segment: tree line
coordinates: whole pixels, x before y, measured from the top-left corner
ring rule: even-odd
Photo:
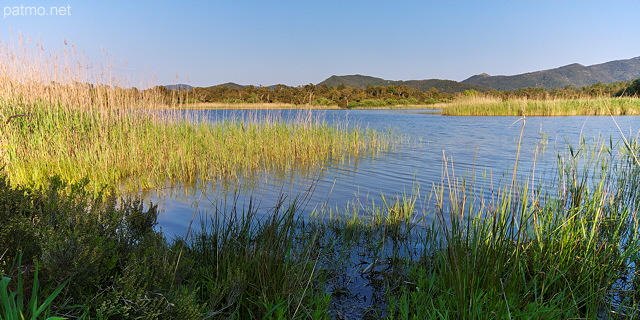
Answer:
[[[163,86],[158,86],[152,89],[164,96],[167,102],[178,103],[194,103],[198,102],[211,103],[277,103],[301,105],[336,105],[343,108],[364,107],[372,107],[394,105],[424,105],[450,102],[462,97],[472,96],[498,98],[504,100],[525,98],[532,100],[597,98],[617,96],[637,96],[640,91],[640,79],[633,81],[626,81],[609,84],[598,83],[580,88],[568,86],[562,89],[526,88],[510,91],[504,91],[494,90],[482,92],[475,90],[467,90],[453,94],[442,92],[435,88],[424,91],[405,85],[375,86],[371,85],[364,89],[344,85],[332,86],[311,84],[294,87],[280,84],[271,87],[241,86],[231,86],[195,87],[188,89],[170,90]]]

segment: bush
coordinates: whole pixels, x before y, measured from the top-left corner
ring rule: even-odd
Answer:
[[[70,281],[56,301],[64,301],[66,305],[79,305],[85,307],[84,316],[99,315],[105,318],[134,318],[156,319],[162,316],[168,318],[195,319],[201,308],[195,301],[195,295],[188,289],[177,286],[181,294],[175,294],[172,290],[172,261],[176,260],[162,235],[154,229],[158,214],[157,207],[151,203],[147,209],[139,199],[117,199],[111,192],[91,193],[86,188],[88,180],[68,184],[57,177],[51,178],[45,188],[32,190],[22,187],[11,187],[5,177],[0,177],[0,218],[3,222],[0,226],[0,269],[3,276],[12,277],[38,264],[40,271],[39,287],[49,290],[66,281]],[[64,305],[50,305],[53,312]],[[75,311],[66,310],[65,314],[72,315]],[[183,303],[176,307],[178,300]]]
[[[222,103],[233,104],[238,104],[245,103],[245,101],[241,99],[234,99],[230,98],[228,99],[224,99],[223,98]]]
[[[371,107],[379,107],[386,106],[387,102],[385,100],[377,99],[363,99],[365,100],[349,102],[347,106],[349,108],[360,107],[364,108]]]
[[[314,272],[314,265],[308,258],[315,249],[312,245],[299,247],[295,205],[285,209],[275,208],[271,217],[263,221],[251,208],[245,213],[217,213],[217,217],[227,216],[190,239],[168,242],[160,232],[155,230],[158,214],[157,207],[152,204],[145,206],[141,200],[132,198],[118,199],[109,189],[94,195],[87,190],[88,180],[70,184],[57,177],[51,178],[44,188],[36,189],[10,186],[5,177],[0,177],[0,262],[4,290],[7,294],[5,301],[14,301],[12,294],[20,290],[25,297],[40,287],[39,297],[55,297],[47,300],[47,314],[76,318],[120,319],[200,319],[205,317],[230,318],[261,318],[270,311],[287,318],[304,317],[310,310],[325,315],[328,304],[324,291],[308,288]],[[10,281],[21,276],[34,286],[15,291]],[[35,298],[33,303],[42,303]]]

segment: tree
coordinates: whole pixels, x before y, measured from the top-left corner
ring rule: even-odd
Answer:
[[[634,80],[628,87],[621,90],[616,93],[616,96],[633,96],[637,97],[640,96],[640,78]]]

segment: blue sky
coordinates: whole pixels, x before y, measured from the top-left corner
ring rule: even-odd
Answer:
[[[103,48],[128,70],[160,84],[187,83],[197,86],[206,86],[229,82],[258,85],[286,84],[299,85],[319,82],[332,75],[363,74],[392,80],[441,79],[462,80],[479,73],[510,75],[558,67],[572,63],[587,65],[640,56],[640,0],[613,0],[605,1],[534,0],[422,1],[405,0],[331,1],[278,0],[248,1],[148,1],[0,0],[4,15],[0,19],[0,36],[4,42],[18,32],[40,39],[46,49],[60,48],[66,40],[85,50],[93,61],[101,61]],[[49,16],[15,14],[15,7],[68,7],[67,15]]]

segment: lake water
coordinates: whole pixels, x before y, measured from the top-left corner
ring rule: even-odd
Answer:
[[[380,194],[388,198],[414,192],[418,188],[425,199],[434,184],[438,185],[442,182],[445,163],[453,166],[456,177],[476,178],[475,187],[487,189],[491,188],[491,182],[510,181],[518,151],[518,143],[524,123],[517,175],[522,179],[530,177],[541,180],[554,169],[558,160],[557,152],[564,152],[568,145],[577,146],[582,138],[589,140],[599,137],[612,138],[614,142],[621,139],[621,130],[627,137],[638,135],[640,128],[640,116],[622,116],[613,118],[608,116],[527,117],[525,122],[519,117],[474,117],[442,116],[431,110],[312,110],[314,116],[323,118],[330,124],[342,123],[392,133],[402,138],[391,150],[341,163],[328,160],[322,167],[271,174],[254,174],[250,182],[236,181],[215,184],[201,190],[170,189],[149,196],[162,210],[158,223],[167,235],[184,235],[195,212],[195,226],[200,225],[198,216],[212,214],[216,208],[223,210],[235,202],[240,208],[247,206],[250,198],[266,213],[274,207],[281,195],[286,195],[288,202],[297,197],[302,201],[302,214],[307,215],[323,205],[333,208],[343,208],[349,203],[363,203],[363,208],[372,201],[380,203]],[[250,114],[254,116],[278,114],[285,118],[295,117],[297,113],[311,111],[200,110],[187,112],[207,117],[213,121]],[[425,200],[420,202],[420,210],[430,210],[432,204]]]

